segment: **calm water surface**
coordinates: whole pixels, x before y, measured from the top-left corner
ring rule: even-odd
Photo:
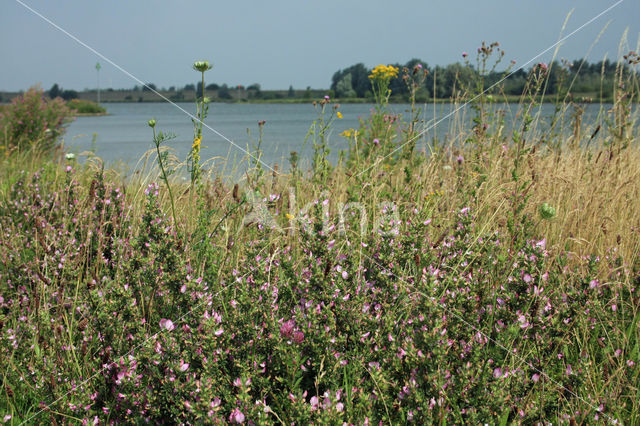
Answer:
[[[210,105],[207,124],[235,143],[236,147],[207,128],[203,130],[202,158],[225,157],[244,168],[247,157],[245,150],[252,151],[259,138],[258,120],[266,120],[262,142],[263,161],[270,165],[277,163],[287,168],[290,152],[297,151],[302,161],[309,161],[313,153],[311,137],[304,143],[312,124],[318,117],[318,110],[309,104],[214,104]],[[153,148],[152,131],[146,123],[151,117],[157,120],[156,129],[177,136],[166,144],[174,149],[179,158],[184,159],[189,152],[193,138],[193,127],[190,117],[173,105],[166,103],[106,103],[109,116],[93,117],[79,117],[69,125],[65,138],[65,145],[76,154],[92,150],[108,164],[122,162],[133,168],[144,153]],[[421,118],[429,129],[418,142],[418,149],[425,150],[435,135],[440,140],[454,140],[463,128],[469,128],[469,122],[473,112],[469,107],[462,108],[451,117],[445,118],[456,108],[448,104],[431,105],[422,106]],[[373,108],[372,104],[348,104],[339,106],[344,118],[334,122],[328,137],[332,161],[336,160],[340,151],[347,148],[347,141],[338,134],[346,129],[359,127],[359,119],[365,119]],[[599,119],[600,105],[589,105],[583,123],[596,123]],[[498,105],[505,113],[505,121],[508,128],[517,105]],[[408,105],[394,104],[390,106],[390,112],[408,116]],[[553,114],[554,105],[543,105],[540,113],[544,118]],[[180,107],[193,114],[196,107],[191,103],[180,103]],[[606,110],[610,106],[604,105],[601,109]]]

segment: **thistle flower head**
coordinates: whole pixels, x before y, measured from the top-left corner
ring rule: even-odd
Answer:
[[[211,69],[212,69],[212,65],[207,61],[195,61],[193,65],[193,69],[200,72],[205,72]]]

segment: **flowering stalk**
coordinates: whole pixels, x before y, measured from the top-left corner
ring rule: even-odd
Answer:
[[[382,110],[388,103],[391,92],[389,89],[389,84],[392,79],[397,77],[399,71],[398,68],[391,65],[386,66],[381,64],[375,67],[372,72],[368,77],[371,80],[372,88],[374,95],[378,112],[382,112]]]
[[[167,171],[165,167],[168,153],[166,152],[161,152],[159,148],[162,142],[171,138],[172,137],[161,132],[156,133],[155,129],[156,121],[155,119],[150,119],[147,124],[152,128],[153,134],[153,139],[158,157],[158,163],[162,174],[161,178],[167,187],[169,194],[171,204],[174,227],[176,230],[178,229],[176,220],[176,216],[174,199],[168,177],[171,173],[171,171]]]
[[[191,176],[191,182],[192,186],[199,181],[201,172],[199,162],[200,164],[200,154],[202,135],[203,122],[207,115],[209,99],[205,97],[205,84],[204,73],[213,68],[208,61],[196,61],[193,65],[193,69],[201,73],[202,97],[196,101],[196,116],[198,120],[197,123],[194,119],[194,140],[190,154],[191,164],[190,170]]]

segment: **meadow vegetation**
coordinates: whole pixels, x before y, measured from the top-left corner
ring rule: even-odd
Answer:
[[[102,115],[106,114],[106,109],[95,102],[89,101],[87,100],[73,99],[67,102],[67,106],[74,111],[76,115]]]
[[[349,145],[335,165],[329,162],[329,131],[342,118],[340,107],[327,96],[315,102],[319,114],[308,135],[316,150],[310,170],[302,170],[294,154],[286,174],[260,163],[260,145],[248,155],[243,179],[232,183],[199,158],[208,101],[203,95],[198,100],[191,153],[184,162],[174,159],[162,122],[149,121],[157,167],[126,182],[94,156],[82,164],[56,151],[54,144],[69,113],[65,106],[30,92],[4,111],[0,119],[4,147],[0,157],[0,353],[2,366],[0,417],[13,423],[271,423],[561,424],[640,423],[639,357],[640,353],[640,147],[638,143],[636,54],[621,58],[612,90],[615,103],[604,107],[596,123],[582,120],[583,104],[567,97],[559,100],[555,117],[540,117],[538,106],[545,95],[549,66],[540,63],[529,72],[513,129],[505,131],[504,114],[496,97],[485,94],[482,77],[450,99],[456,106],[471,101],[472,117],[455,117],[448,140],[432,140],[425,153],[417,145],[425,127],[415,98],[426,77],[424,67],[379,66],[370,75],[377,105],[359,127],[342,133]],[[398,74],[407,86],[412,106],[401,116],[388,109],[390,81]],[[204,82],[207,62],[193,64]],[[34,123],[15,130],[29,113]],[[190,180],[177,179],[184,171]]]

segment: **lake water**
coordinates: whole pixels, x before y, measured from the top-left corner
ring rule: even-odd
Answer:
[[[240,166],[246,165],[247,154],[258,141],[259,135],[258,121],[266,120],[262,141],[262,160],[269,165],[276,163],[287,169],[290,152],[297,151],[302,161],[309,161],[313,153],[311,137],[304,143],[313,121],[318,119],[318,111],[312,104],[221,104],[211,104],[206,124],[238,145],[233,145],[222,137],[204,127],[201,156],[203,160],[216,157],[226,158]],[[167,103],[105,103],[108,116],[90,117],[79,117],[69,125],[65,137],[65,144],[70,151],[78,154],[91,150],[108,164],[123,163],[133,168],[144,153],[153,148],[152,131],[146,123],[151,117],[157,120],[156,130],[175,134],[176,138],[166,143],[182,160],[188,155],[193,139],[193,126],[190,117],[174,105]],[[462,108],[451,117],[444,118],[457,108],[449,104],[423,105],[421,118],[429,130],[418,140],[417,149],[425,150],[436,135],[440,141],[447,140],[459,143],[459,136],[470,127],[470,118],[473,114],[469,107]],[[334,122],[329,132],[328,137],[332,160],[336,161],[339,151],[347,149],[347,141],[339,135],[344,129],[359,128],[359,120],[367,118],[374,105],[368,104],[346,104],[339,106],[344,118]],[[603,120],[602,111],[606,111],[610,105],[588,105],[583,122],[595,126]],[[517,105],[495,105],[504,112],[507,126],[516,112]],[[408,117],[408,105],[391,104],[388,111]],[[545,105],[539,110],[543,118],[553,115],[554,105]],[[176,104],[193,115],[196,107],[193,103]],[[569,120],[570,111],[564,117]],[[430,128],[440,120],[436,127]]]

